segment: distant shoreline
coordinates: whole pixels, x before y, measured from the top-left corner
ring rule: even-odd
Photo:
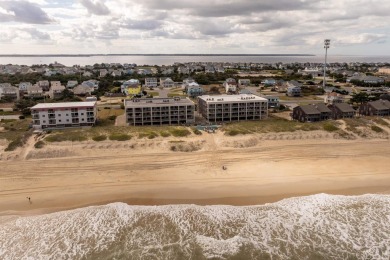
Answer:
[[[203,56],[214,57],[212,56],[219,57],[219,56],[236,57],[243,56],[248,57],[252,56],[267,57],[306,57],[317,56],[313,54],[0,54],[0,57],[82,57],[105,56]]]

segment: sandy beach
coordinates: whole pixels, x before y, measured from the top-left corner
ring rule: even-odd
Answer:
[[[209,205],[217,204],[240,205],[254,205],[277,201],[284,198],[321,193],[356,195],[371,193],[390,194],[390,177],[388,167],[390,148],[388,139],[360,139],[352,140],[336,139],[325,132],[315,131],[308,133],[251,135],[231,137],[226,136],[221,132],[183,138],[173,138],[139,139],[122,142],[109,141],[99,142],[92,141],[75,143],[65,142],[48,144],[42,149],[35,149],[28,145],[24,149],[8,154],[3,153],[0,163],[0,215],[30,215],[114,202],[124,202],[135,205],[190,204]],[[195,147],[197,151],[189,152],[172,151],[172,145]],[[31,196],[31,202],[26,198]]]

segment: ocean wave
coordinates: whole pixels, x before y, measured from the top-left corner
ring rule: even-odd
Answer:
[[[390,259],[390,195],[344,196],[321,194],[311,196],[286,199],[279,202],[257,206],[207,206],[185,205],[149,206],[132,206],[122,203],[115,203],[102,206],[96,206],[38,216],[21,217],[0,224],[0,259]]]

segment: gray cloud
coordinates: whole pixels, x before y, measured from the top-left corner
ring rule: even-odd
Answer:
[[[121,27],[123,28],[137,30],[154,30],[158,28],[162,25],[162,21],[150,19],[144,20],[137,20],[127,19],[121,23]]]
[[[99,1],[94,2],[90,0],[80,0],[80,3],[87,9],[89,13],[97,15],[106,15],[110,14],[110,10],[108,8],[103,2],[99,2]]]
[[[34,28],[24,28],[19,30],[26,32],[30,34],[32,39],[39,40],[47,41],[51,40],[50,34],[49,34],[45,32],[40,31]]]
[[[25,1],[1,1],[0,6],[8,12],[8,14],[0,14],[0,22],[17,22],[33,24],[47,24],[55,21],[49,17],[38,5]]]
[[[244,0],[240,1],[223,1],[219,0],[201,1],[192,1],[184,0],[180,1],[172,0],[161,0],[157,1],[153,0],[144,0],[142,3],[148,8],[163,10],[183,9],[188,10],[190,14],[202,17],[222,17],[242,15],[246,15],[254,13],[285,10],[285,11],[305,9],[313,9],[314,5],[310,1],[296,0],[263,1]]]

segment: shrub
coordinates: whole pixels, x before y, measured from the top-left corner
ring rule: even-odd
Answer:
[[[100,135],[92,137],[92,140],[99,142],[99,141],[103,141],[107,139],[107,136],[105,135]]]
[[[84,133],[78,132],[65,132],[61,133],[57,133],[46,137],[45,140],[49,142],[57,142],[70,141],[74,142],[79,141],[77,142],[86,141],[87,139],[87,137],[82,134]]]
[[[202,132],[196,128],[193,128],[192,130],[195,135],[202,135]]]
[[[131,139],[131,136],[127,134],[120,134],[116,133],[118,134],[111,134],[109,137],[110,140],[121,141],[126,141]]]
[[[159,134],[163,137],[168,137],[172,135],[168,132],[164,131]]]
[[[104,107],[104,109],[110,109],[110,107]]]
[[[323,125],[324,130],[328,132],[333,132],[339,130],[339,128],[334,125],[330,123],[327,123]]]
[[[6,146],[5,151],[13,151],[18,147],[24,146],[23,145],[23,143],[21,139],[16,139],[18,140],[15,140],[9,143],[7,147]]]
[[[170,130],[170,133],[175,137],[184,137],[189,135],[192,133],[187,129],[179,129],[178,128]]]
[[[378,133],[383,132],[383,129],[375,125],[371,126],[371,129],[376,132]]]
[[[43,141],[40,141],[36,142],[34,146],[36,149],[40,149],[44,147],[45,143]]]
[[[116,118],[116,116],[114,115],[112,115],[108,117],[109,120],[114,121]]]
[[[20,121],[21,120],[26,118],[24,117],[26,116],[23,115],[19,116]]]

